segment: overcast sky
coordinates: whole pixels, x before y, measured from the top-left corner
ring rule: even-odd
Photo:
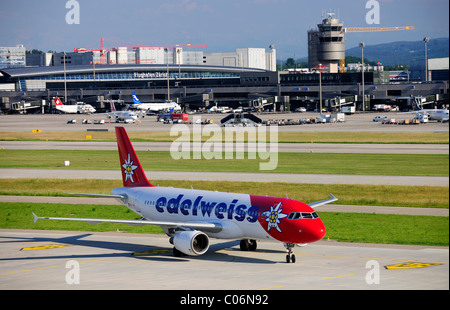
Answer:
[[[206,52],[233,52],[236,48],[251,47],[268,48],[272,43],[276,46],[278,58],[297,57],[307,56],[307,30],[320,22],[324,11],[332,11],[342,20],[347,27],[392,26],[415,26],[417,30],[411,31],[368,33],[355,33],[347,34],[347,48],[355,47],[363,41],[368,45],[398,41],[411,41],[422,40],[425,35],[434,38],[449,37],[449,0],[378,0],[380,7],[380,25],[368,25],[365,16],[372,10],[366,8],[367,0],[171,0],[79,0],[79,24],[67,24],[66,17],[73,7],[66,8],[67,0],[0,0],[0,46],[14,46],[21,43],[28,49],[71,51],[74,47],[99,48],[101,37],[108,39],[104,42],[106,46],[182,44],[204,44],[209,47],[200,49]]]

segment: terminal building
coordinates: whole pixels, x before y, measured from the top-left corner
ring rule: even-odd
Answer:
[[[448,106],[448,80],[425,83],[412,82],[390,83],[390,72],[365,72],[364,81],[360,72],[339,73],[295,72],[280,72],[261,69],[226,66],[190,65],[135,65],[98,65],[62,66],[0,69],[0,109],[7,113],[17,112],[13,104],[19,101],[44,101],[51,104],[53,98],[58,97],[69,103],[84,102],[92,104],[100,113],[109,107],[104,100],[121,100],[125,103],[132,103],[132,92],[136,93],[142,102],[159,102],[170,99],[176,101],[187,111],[192,110],[207,109],[215,105],[233,107],[257,107],[270,111],[293,111],[301,106],[311,110],[317,110],[321,89],[324,107],[331,111],[339,110],[343,105],[353,105],[358,110],[362,110],[363,87],[367,112],[374,103],[387,102],[391,103],[400,97],[431,96],[435,107]],[[401,108],[413,108],[410,104]]]

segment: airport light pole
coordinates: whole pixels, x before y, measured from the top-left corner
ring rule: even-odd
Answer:
[[[181,52],[183,52],[179,49],[176,49],[177,59],[177,60],[179,67],[179,74],[178,78],[181,79]]]
[[[322,82],[321,73],[322,69],[326,69],[327,67],[322,65],[322,63],[318,63],[320,64],[312,69],[318,69],[319,71],[319,101],[320,105],[319,110],[320,115],[322,115]]]
[[[168,101],[170,101],[170,88],[169,71],[169,60],[168,53],[169,55],[169,50],[170,49],[166,48],[164,49],[166,53],[167,67],[167,80],[168,96]]]
[[[65,97],[65,102],[64,102],[66,105],[67,101],[67,91],[66,74],[66,52],[63,52],[64,70],[64,81]]]
[[[428,82],[429,78],[428,80],[428,67],[427,50],[427,45],[429,41],[430,38],[429,37],[425,37],[423,40],[423,41],[425,44],[425,82]]]
[[[364,56],[364,52],[365,42],[364,44],[363,42],[359,44],[359,47],[361,47],[362,53],[362,98],[363,112],[365,112],[365,71]]]

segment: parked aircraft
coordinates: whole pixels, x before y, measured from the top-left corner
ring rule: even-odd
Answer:
[[[435,120],[439,122],[448,122],[449,118],[449,110],[439,109],[420,109],[422,110],[418,110],[409,112],[403,112],[405,113],[409,113],[416,114],[416,119],[426,118],[429,120]]]
[[[96,109],[91,106],[93,105],[86,104],[68,105],[64,105],[59,98],[54,98],[53,100],[55,104],[56,109],[59,111],[69,114],[86,114],[95,113]]]
[[[148,180],[131,143],[124,127],[116,127],[116,132],[123,183],[123,187],[113,189],[110,195],[70,194],[88,196],[114,198],[146,220],[87,219],[78,218],[39,217],[33,213],[35,223],[38,219],[74,221],[84,221],[94,224],[107,222],[114,223],[123,223],[131,225],[156,225],[161,227],[169,237],[174,247],[173,252],[174,256],[200,256],[208,251],[210,243],[210,238],[227,239],[241,239],[240,248],[245,251],[254,251],[257,247],[257,240],[268,240],[283,243],[288,252],[286,259],[288,263],[296,261],[293,249],[296,244],[303,245],[321,240],[325,236],[326,228],[314,209],[315,208],[338,200],[332,194],[330,199],[307,204],[293,199],[242,194],[214,192],[201,190],[158,187],[153,186]]]
[[[141,110],[146,111],[151,111],[156,113],[163,112],[168,112],[172,110],[172,112],[179,112],[182,110],[180,106],[176,103],[171,101],[159,103],[142,103],[138,98],[134,92],[132,94],[134,104],[131,107]]]
[[[132,123],[136,123],[138,119],[138,115],[134,112],[130,111],[117,111],[116,109],[113,101],[110,101],[111,111],[112,112],[106,113],[108,117],[113,119],[117,122]]]

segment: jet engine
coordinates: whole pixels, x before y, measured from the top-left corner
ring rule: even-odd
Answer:
[[[209,239],[207,235],[202,232],[193,230],[195,231],[178,231],[171,240],[171,242],[177,250],[187,255],[194,256],[198,256],[204,254],[209,248]]]

